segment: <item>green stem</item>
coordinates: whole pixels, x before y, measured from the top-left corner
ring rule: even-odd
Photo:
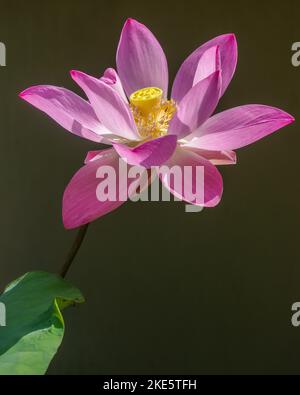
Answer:
[[[68,254],[60,272],[60,275],[64,278],[65,278],[80,248],[86,234],[89,224],[87,224],[80,227],[76,237],[72,246]]]

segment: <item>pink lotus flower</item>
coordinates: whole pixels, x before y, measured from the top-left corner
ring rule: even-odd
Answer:
[[[100,203],[97,199],[95,191],[99,181],[96,177],[97,169],[103,165],[112,165],[118,172],[118,159],[120,155],[130,165],[140,165],[145,167],[165,165],[192,166],[203,166],[205,183],[204,188],[204,202],[191,202],[213,208],[221,199],[223,187],[222,178],[215,165],[236,164],[236,156],[234,150],[252,143],[293,122],[294,118],[287,113],[277,108],[255,104],[236,107],[212,116],[220,98],[224,93],[234,74],[237,61],[237,46],[234,34],[224,34],[209,41],[194,51],[184,62],[177,73],[171,92],[171,100],[167,100],[168,88],[168,69],[166,57],[158,41],[146,27],[133,19],[128,19],[123,27],[117,51],[116,60],[118,73],[113,69],[107,69],[99,80],[80,71],[71,71],[71,75],[88,97],[88,101],[63,88],[47,85],[31,87],[20,94],[21,97],[50,116],[63,127],[74,134],[96,142],[112,145],[112,148],[101,151],[95,151],[88,154],[84,165],[74,176],[65,190],[63,201],[63,220],[66,228],[73,228],[88,223],[120,206],[124,201],[109,201]],[[173,194],[187,200],[170,180],[160,179]]]

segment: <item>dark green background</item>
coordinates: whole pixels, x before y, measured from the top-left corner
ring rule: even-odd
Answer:
[[[291,327],[291,303],[300,301],[299,216],[299,160],[300,130],[297,122],[250,147],[238,150],[238,165],[220,168],[224,178],[224,195],[220,206],[197,214],[186,214],[181,203],[128,203],[113,213],[93,223],[68,278],[83,290],[87,303],[66,313],[66,335],[60,352],[51,365],[49,373],[81,374],[236,373],[300,373],[300,328]],[[261,103],[280,107],[298,118],[300,99],[300,69],[291,65],[291,44],[300,40],[299,1],[133,1],[66,1],[0,1],[0,40],[7,45],[7,67],[0,68],[0,104],[1,212],[0,287],[25,272],[34,269],[58,271],[76,232],[64,230],[61,219],[61,200],[64,188],[73,174],[82,164],[86,151],[98,148],[94,144],[71,135],[41,113],[18,98],[18,92],[34,84],[55,84],[79,91],[68,75],[69,69],[79,69],[99,76],[106,67],[114,66],[119,33],[126,17],[134,17],[149,26],[159,39],[167,55],[172,80],[181,62],[198,45],[219,34],[234,32],[238,38],[239,60],[235,77],[220,104],[219,110],[247,103]]]

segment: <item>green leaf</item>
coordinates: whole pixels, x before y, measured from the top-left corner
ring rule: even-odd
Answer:
[[[0,326],[0,375],[11,374],[44,374],[57,351],[62,341],[64,333],[64,321],[60,310],[70,305],[85,302],[79,290],[57,275],[44,272],[29,272],[13,282],[8,286],[0,297],[0,302],[6,306],[6,326]]]

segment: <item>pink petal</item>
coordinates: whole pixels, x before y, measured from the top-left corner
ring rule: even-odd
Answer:
[[[64,128],[74,134],[96,142],[105,142],[102,135],[108,133],[107,129],[101,124],[90,104],[79,96],[72,92],[66,89],[58,87],[45,85],[31,87],[20,93],[20,97],[48,115]]]
[[[195,73],[193,81],[193,86],[216,71],[221,69],[220,66],[221,61],[220,60],[220,55],[219,46],[213,46],[205,51],[199,61]]]
[[[194,78],[197,74],[197,70],[201,69],[204,77],[214,66],[217,71],[220,67],[222,70],[222,86],[220,95],[223,95],[233,76],[236,67],[237,59],[237,44],[234,34],[224,34],[213,39],[207,42],[194,51],[182,64],[175,78],[171,97],[179,102],[193,86],[198,80],[198,78],[203,78],[200,72],[198,77]],[[216,51],[212,50],[208,53],[205,52],[216,46],[218,47],[220,56],[220,64],[218,64],[218,59]]]
[[[96,160],[102,158],[106,156],[111,156],[112,154],[111,147],[110,149],[106,149],[91,151],[88,152],[84,161],[84,164],[87,164],[88,162]]]
[[[160,176],[162,183],[178,198],[193,204],[208,207],[216,206],[220,202],[223,190],[223,183],[221,175],[215,166],[208,160],[192,151],[178,147],[170,160],[166,164],[170,169],[174,166],[178,166],[181,168],[181,172],[183,176],[183,180],[180,189],[176,184],[173,177]],[[196,167],[204,167],[204,196],[197,196],[195,200],[188,199],[186,191],[187,189],[194,192],[196,191],[196,183],[197,179],[195,175]],[[193,168],[192,177],[185,177],[185,167],[189,167]]]
[[[231,165],[236,164],[237,161],[235,152],[230,150],[225,151],[215,151],[207,150],[191,147],[190,147],[186,145],[181,147],[185,149],[186,150],[190,150],[201,156],[206,159],[207,159],[213,164],[216,166],[221,165]]]
[[[90,162],[81,168],[73,177],[65,190],[63,198],[63,218],[64,226],[68,229],[74,228],[90,222],[103,215],[115,209],[124,203],[123,201],[111,201],[101,202],[97,199],[96,192],[97,187],[100,181],[96,176],[96,173],[99,167],[104,165],[111,166],[116,170],[118,166],[118,157],[112,148],[110,151],[111,152],[110,156],[93,161]]]
[[[132,19],[128,19],[125,23],[122,31],[117,51],[116,61],[117,63],[117,69],[125,90],[128,97],[134,92],[145,87],[156,87],[161,88],[166,96],[168,91],[168,69],[166,57],[158,41],[146,26]]]
[[[137,180],[128,178],[128,183],[120,181],[119,165],[119,161],[122,161],[114,149],[105,150],[105,153],[97,159],[94,156],[94,160],[88,161],[86,165],[81,168],[73,177],[65,190],[63,198],[63,218],[64,226],[68,229],[75,228],[88,223],[114,210],[122,205],[126,200],[128,196],[128,190],[130,186],[134,192]],[[116,177],[116,201],[110,200],[102,202],[98,200],[96,192],[99,185],[104,179],[97,178],[98,169],[104,166],[110,166],[115,171]],[[147,176],[144,181],[147,183]]]
[[[98,117],[105,127],[112,133],[129,140],[138,140],[139,138],[136,126],[131,112],[129,107],[115,90],[102,81],[99,80],[82,72],[72,70],[71,75],[72,77],[85,92]]]
[[[106,83],[118,92],[119,94],[126,103],[128,103],[127,97],[126,96],[120,79],[116,71],[112,68],[109,68],[105,70],[104,75],[99,79]]]
[[[176,134],[179,139],[191,133],[199,127],[202,123],[206,121],[216,108],[218,102],[221,85],[221,80],[220,71],[215,72],[199,82],[188,92],[178,106],[177,111],[170,124],[169,129],[169,134]]]
[[[168,160],[171,156],[176,148],[177,137],[174,135],[168,135],[162,137],[145,142],[138,146],[134,148],[132,148],[122,144],[114,144],[114,148],[118,153],[125,161],[131,165],[139,165],[148,168],[152,166],[158,166],[162,164]]]
[[[209,150],[228,150],[237,149],[250,144],[293,122],[294,118],[287,113],[277,108],[261,105],[243,105],[245,106],[236,107],[217,114],[212,117],[208,120],[195,132],[188,137],[187,145]]]

